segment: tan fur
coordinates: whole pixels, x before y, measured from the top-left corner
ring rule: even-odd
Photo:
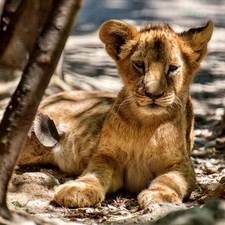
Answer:
[[[58,144],[39,162],[44,163],[52,163],[59,166],[63,171],[81,176],[77,179],[66,183],[58,187],[55,196],[55,201],[59,204],[66,207],[80,207],[92,205],[102,201],[107,193],[116,191],[122,188],[132,192],[139,193],[138,198],[139,203],[142,208],[148,207],[149,203],[164,202],[180,203],[183,199],[188,197],[195,186],[195,175],[190,156],[190,152],[193,145],[192,131],[193,127],[193,113],[191,99],[189,95],[189,87],[194,75],[207,51],[207,44],[211,37],[213,29],[213,23],[209,22],[205,27],[193,29],[180,34],[175,32],[167,25],[162,24],[148,25],[139,31],[134,27],[121,21],[111,20],[104,23],[100,29],[100,38],[105,45],[108,53],[115,61],[124,86],[117,98],[105,93],[91,92],[67,92],[58,94],[45,99],[40,106],[39,112],[46,114],[54,121],[61,138]],[[29,150],[24,149],[24,155],[29,154]]]

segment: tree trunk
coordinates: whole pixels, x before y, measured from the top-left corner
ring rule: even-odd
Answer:
[[[49,16],[45,24],[38,40],[31,54],[28,62],[25,68],[20,82],[16,90],[12,96],[9,104],[6,109],[4,116],[0,125],[0,156],[1,160],[0,167],[0,216],[10,220],[11,216],[6,204],[6,195],[7,187],[16,163],[25,141],[26,137],[35,115],[37,109],[45,90],[54,71],[68,37],[72,29],[78,12],[82,4],[82,0],[58,0],[53,2],[53,7]]]

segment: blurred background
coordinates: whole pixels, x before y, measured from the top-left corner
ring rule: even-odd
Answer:
[[[94,31],[98,29],[100,24],[109,19],[116,19],[125,20],[137,25],[143,25],[150,22],[161,22],[178,25],[183,27],[187,27],[204,23],[211,18],[218,27],[225,27],[225,0],[173,0],[175,1],[167,0],[105,0],[85,0],[83,7],[78,20],[74,34],[86,34]]]

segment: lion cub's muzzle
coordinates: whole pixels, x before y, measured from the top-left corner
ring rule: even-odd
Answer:
[[[146,82],[144,82],[144,95],[149,98],[150,98],[151,102],[150,103],[150,107],[154,107],[158,105],[161,106],[156,102],[158,102],[157,99],[159,99],[164,96],[165,91],[166,87],[166,86],[163,82],[156,80],[151,80]]]
[[[162,107],[164,108],[173,103],[174,99],[174,94],[170,93],[169,95],[167,88],[168,90],[167,85],[166,83],[159,80],[152,80],[144,81],[142,80],[137,86],[136,92],[137,102],[138,105],[143,107],[146,106],[151,108],[155,108]]]
[[[152,99],[154,101],[159,98],[163,96],[166,88],[166,84],[163,82],[156,80],[145,81],[144,83],[144,94],[148,97]]]

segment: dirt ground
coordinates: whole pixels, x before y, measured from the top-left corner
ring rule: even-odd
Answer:
[[[64,54],[64,70],[65,82],[60,81],[58,77],[53,77],[45,96],[64,90],[78,89],[107,91],[117,93],[122,86],[114,63],[107,55],[98,38],[98,29],[101,23],[108,19],[114,18],[124,20],[138,26],[148,23],[157,22],[167,22],[177,31],[203,25],[210,19],[215,23],[215,30],[209,46],[209,54],[202,63],[200,69],[195,78],[191,87],[191,93],[194,103],[194,110],[196,118],[195,129],[195,144],[192,156],[197,178],[197,185],[189,200],[181,205],[155,205],[148,213],[140,210],[137,203],[136,196],[122,191],[110,196],[102,203],[90,208],[67,209],[56,206],[52,201],[55,186],[71,178],[54,168],[33,167],[17,168],[16,172],[12,179],[12,183],[9,188],[8,203],[13,211],[27,212],[32,215],[50,218],[51,221],[44,224],[64,224],[52,218],[60,218],[70,224],[69,221],[91,224],[132,223],[145,223],[161,217],[169,211],[199,207],[205,204],[208,200],[218,198],[225,198],[225,165],[224,161],[225,151],[225,146],[220,146],[218,140],[221,116],[224,114],[225,100],[225,15],[225,1],[219,0],[213,1],[166,1],[110,0],[100,1],[86,0],[76,26],[67,43]],[[3,114],[4,108],[7,104],[10,95],[18,82],[18,78],[10,82],[6,82],[0,78],[0,119]]]

